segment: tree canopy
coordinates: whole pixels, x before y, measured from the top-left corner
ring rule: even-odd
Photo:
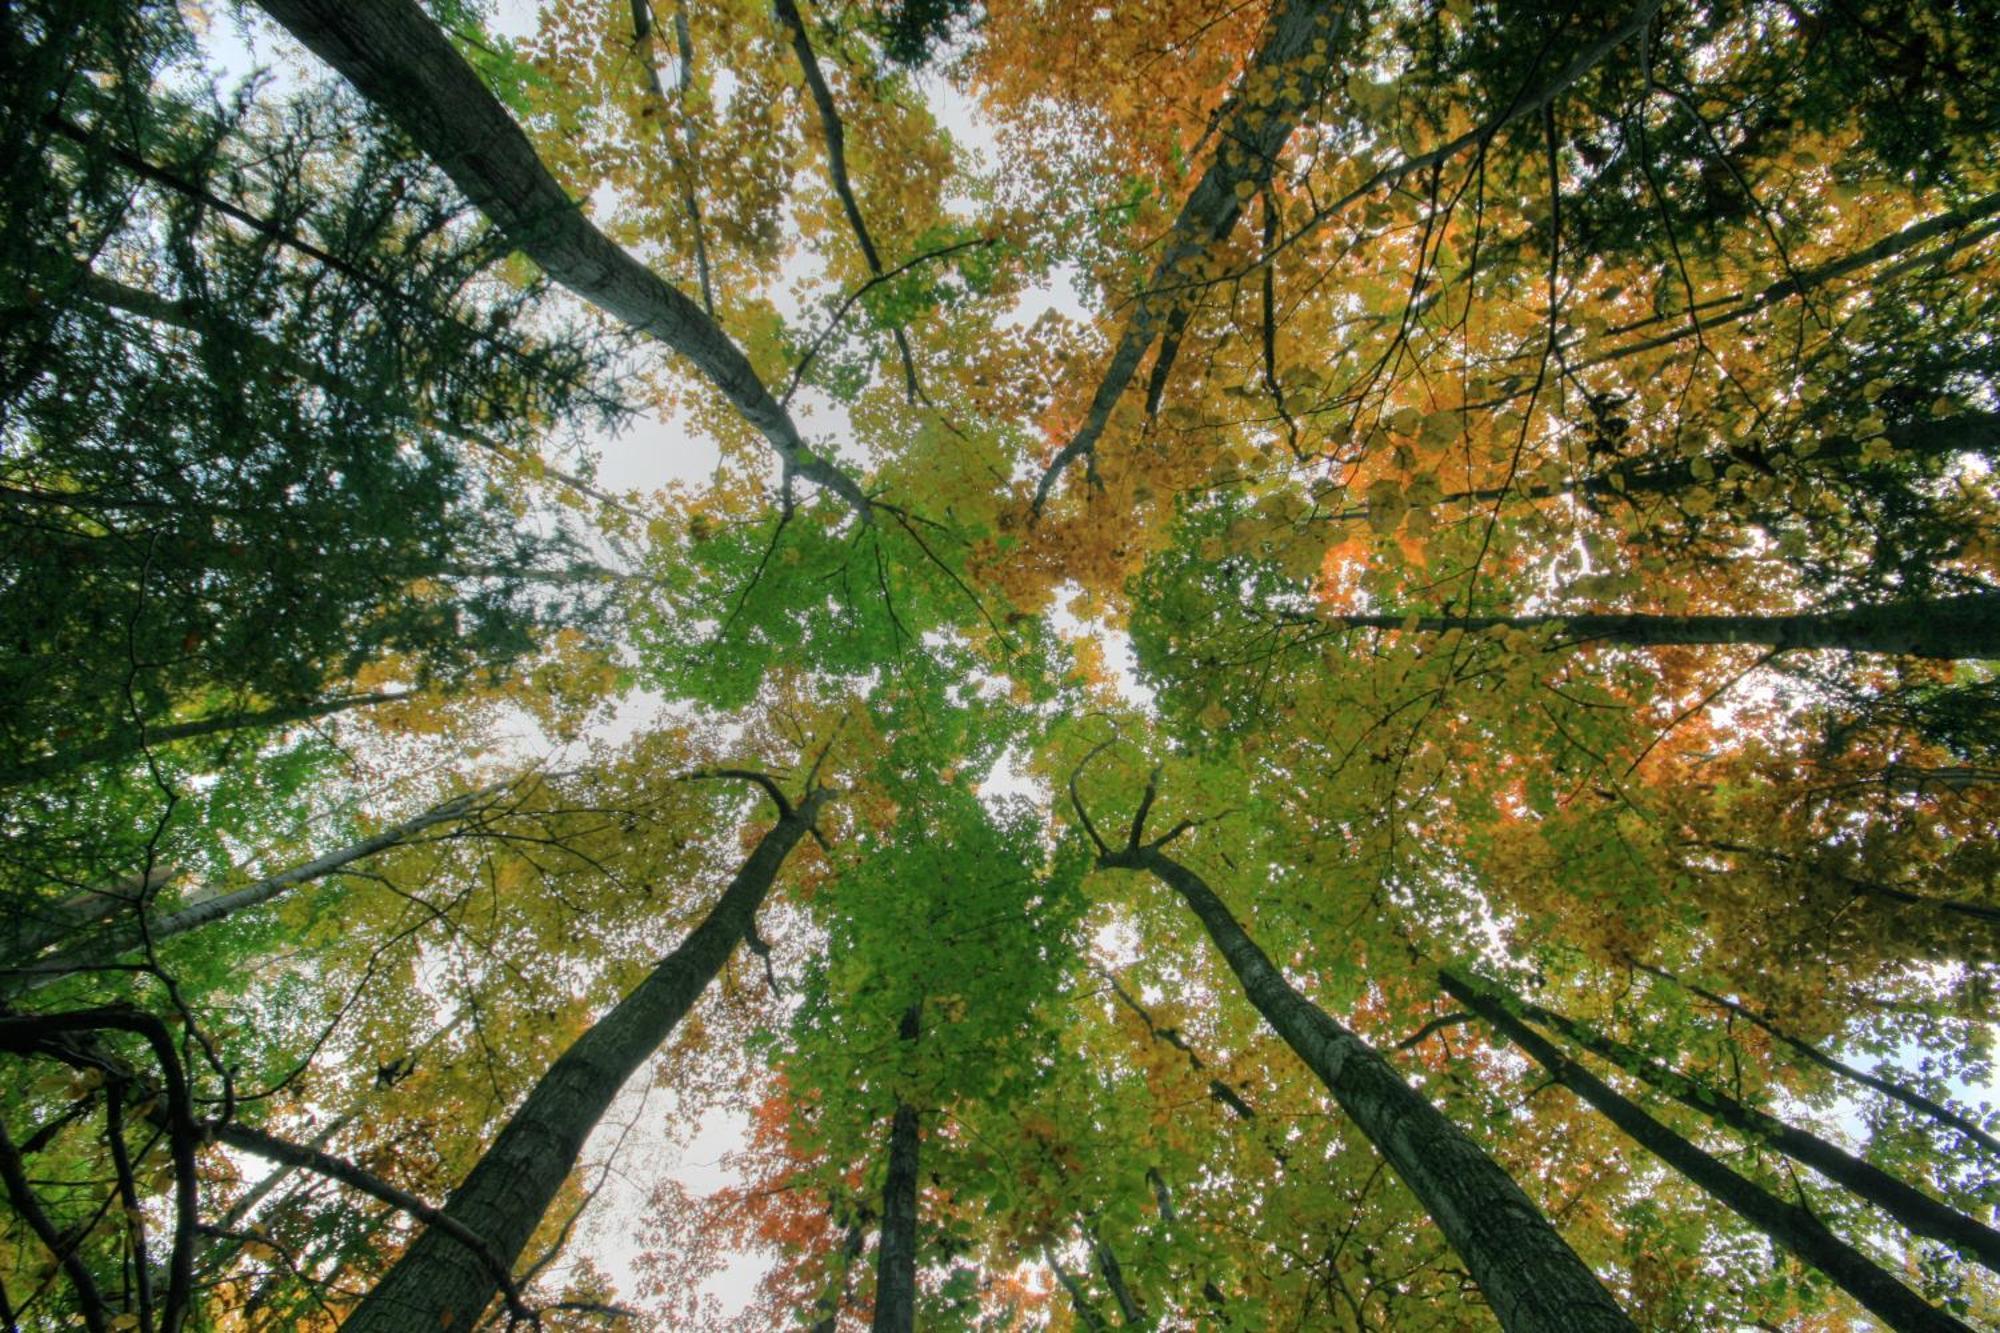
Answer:
[[[1637,0],[1617,6],[1393,0],[1022,4],[1007,0],[555,0],[495,15],[466,0],[254,0],[240,11],[146,0],[22,0],[0,7],[0,632],[0,1325],[25,1329],[1469,1329],[2000,1328],[2000,1117],[1992,1063],[2000,953],[2000,26],[1963,0]],[[736,1136],[714,1188],[671,1165],[720,1130]]]

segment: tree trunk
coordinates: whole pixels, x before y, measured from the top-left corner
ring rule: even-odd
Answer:
[[[35,758],[22,759],[0,769],[0,788],[56,777],[87,765],[107,763],[130,757],[151,746],[257,728],[283,726],[410,697],[411,691],[386,691],[279,705],[257,710],[218,714],[187,722],[140,727],[124,727],[100,739],[75,748]]]
[[[625,1082],[665,1040],[747,933],[787,854],[810,827],[828,792],[819,788],[782,816],[757,845],[708,915],[651,975],[573,1043],[538,1082],[443,1209],[444,1215],[480,1237],[508,1264],[516,1261],[572,1169],[585,1140]],[[486,1263],[459,1242],[434,1228],[425,1230],[354,1311],[344,1328],[350,1333],[437,1333],[441,1329],[471,1330],[501,1288]]]
[[[1455,995],[1476,990],[1513,1013],[1549,1028],[1687,1106],[1810,1167],[1888,1213],[1913,1233],[1945,1242],[1972,1256],[1989,1269],[2000,1271],[2000,1233],[1934,1199],[1887,1172],[1825,1140],[1707,1086],[1575,1020],[1504,991],[1488,982],[1446,971],[1439,975]]]
[[[63,900],[20,909],[0,956],[0,965],[9,966],[21,964],[83,929],[149,900],[178,873],[176,866],[155,864],[142,873],[105,887],[85,889]]]
[[[1555,614],[1511,616],[1407,617],[1390,614],[1323,615],[1316,619],[1348,628],[1409,629],[1427,633],[1561,625],[1571,643],[1601,642],[1632,646],[1697,645],[1759,645],[1779,650],[1824,649],[1904,655],[1946,660],[2000,658],[2000,592],[1982,592],[1928,602],[1906,602],[1829,612],[1764,615]]]
[[[1114,1249],[1103,1238],[1097,1227],[1093,1224],[1087,1227],[1087,1238],[1100,1274],[1104,1279],[1118,1307],[1124,1324],[1130,1327],[1149,1327],[1150,1323],[1143,1304],[1130,1289]]]
[[[640,333],[656,338],[691,361],[777,451],[789,472],[827,488],[865,519],[872,510],[855,481],[808,447],[790,416],[758,378],[748,359],[701,307],[598,231],[543,165],[520,127],[414,0],[259,0],[260,7],[342,75],[443,171],[508,240],[559,283]]]
[[[1062,1264],[1052,1245],[1044,1243],[1043,1257],[1068,1295],[1079,1324],[1091,1333],[1106,1333],[1107,1326],[1103,1317],[1096,1309],[1079,1279]]]
[[[1507,498],[1542,499],[1581,494],[1609,500],[1643,494],[1673,494],[1703,484],[1691,458],[1667,463],[1641,458],[1620,462],[1600,472],[1557,485],[1534,484],[1476,488],[1441,495],[1433,507],[1460,504],[1487,504]],[[1899,456],[1937,459],[1959,453],[2000,454],[2000,413],[1968,412],[1956,416],[1894,426],[1885,433]],[[1846,464],[1860,456],[1867,442],[1848,435],[1826,438],[1811,456],[1813,468],[1822,469],[1833,463]],[[1364,504],[1320,516],[1316,521],[1326,523],[1365,521],[1371,516],[1371,507]],[[1742,460],[1727,451],[1708,455],[1704,461],[1715,476]],[[2000,207],[2000,195],[1992,199]]]
[[[1091,453],[1145,356],[1164,329],[1169,333],[1153,378],[1163,387],[1177,347],[1184,302],[1198,284],[1194,271],[1200,260],[1233,231],[1242,212],[1241,185],[1249,184],[1251,194],[1268,186],[1282,150],[1299,121],[1319,99],[1329,81],[1341,73],[1332,54],[1314,55],[1311,44],[1317,39],[1330,47],[1341,39],[1345,9],[1322,0],[1282,0],[1273,9],[1260,45],[1225,105],[1217,112],[1218,141],[1233,151],[1217,151],[1185,201],[1161,247],[1160,256],[1092,396],[1081,427],[1048,464],[1038,484],[1032,508],[1039,514],[1065,468]],[[1300,71],[1297,79],[1281,78],[1261,105],[1245,92],[1278,71]]]
[[[1553,1078],[1569,1088],[1628,1135],[1773,1240],[1819,1270],[1898,1333],[1971,1333],[1966,1325],[1924,1301],[1835,1234],[1805,1208],[1776,1198],[1652,1117],[1556,1049],[1489,994],[1466,987],[1444,973],[1444,988],[1543,1066]]]
[[[1479,1146],[1398,1075],[1378,1053],[1291,987],[1202,878],[1154,847],[1133,846],[1101,857],[1100,865],[1149,871],[1178,893],[1193,910],[1260,1013],[1322,1081],[1348,1115],[1418,1198],[1463,1260],[1508,1333],[1586,1333],[1590,1330],[1632,1330],[1634,1326],[1525,1193]]]
[[[873,1333],[911,1333],[914,1323],[919,1124],[917,1108],[899,1099],[892,1120],[878,1253]],[[921,1002],[905,1012],[898,1034],[904,1042],[914,1042],[919,1035]]]
[[[2000,1142],[1970,1120],[1906,1085],[1871,1074],[1843,1062],[1780,1027],[1768,1015],[1699,986],[1663,968],[1632,959],[1633,965],[1652,975],[1674,983],[1727,1012],[1741,1016],[1816,1065],[1872,1089],[1960,1133],[1990,1153],[2000,1156]]]
[[[63,952],[40,959],[24,958],[18,966],[0,968],[0,997],[12,999],[71,974],[113,961],[151,941],[155,943],[186,933],[268,901],[291,888],[321,879],[361,860],[404,843],[429,828],[464,817],[508,784],[499,784],[452,799],[388,829],[233,892],[221,894],[141,924],[137,920],[114,925],[95,938]]]

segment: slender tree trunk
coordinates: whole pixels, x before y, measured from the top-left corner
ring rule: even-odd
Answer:
[[[1320,0],[1293,0],[1274,6],[1259,47],[1218,115],[1220,151],[1216,152],[1185,201],[1161,247],[1160,256],[1106,367],[1077,432],[1050,461],[1038,484],[1032,508],[1039,515],[1063,471],[1077,459],[1089,457],[1148,351],[1165,330],[1168,336],[1155,367],[1149,401],[1155,404],[1170,370],[1185,319],[1184,304],[1198,283],[1192,272],[1198,260],[1230,235],[1241,215],[1244,183],[1254,193],[1269,186],[1279,155],[1296,126],[1342,70],[1335,54],[1314,54],[1311,44],[1317,39],[1332,48],[1342,40],[1346,8]],[[1277,84],[1260,103],[1245,93],[1279,71],[1299,71],[1297,78],[1272,79]]]
[[[1187,901],[1260,1013],[1321,1080],[1348,1115],[1419,1199],[1463,1260],[1508,1333],[1586,1333],[1590,1330],[1633,1330],[1632,1323],[1519,1186],[1480,1147],[1397,1074],[1378,1053],[1292,987],[1200,876],[1154,847],[1140,847],[1135,845],[1103,855],[1100,865],[1150,871]]]
[[[485,1240],[506,1264],[516,1261],[570,1172],[585,1140],[623,1085],[665,1040],[745,936],[788,853],[810,827],[828,792],[819,788],[790,810],[762,838],[707,916],[651,975],[573,1043],[538,1082],[443,1209],[444,1215]],[[479,1255],[433,1227],[424,1231],[356,1309],[344,1327],[348,1333],[437,1333],[441,1329],[471,1330],[501,1287]]]
[[[0,788],[59,776],[86,766],[126,759],[151,746],[257,728],[288,725],[409,697],[410,691],[388,691],[353,695],[219,714],[187,722],[137,727],[127,725],[96,741],[64,751],[0,766]]]
[[[873,1333],[910,1333],[914,1327],[919,1121],[917,1108],[899,1099],[892,1120],[879,1242]],[[919,1035],[921,1001],[905,1012],[898,1033],[903,1042],[915,1042]]]
[[[13,998],[80,971],[108,963],[143,946],[149,940],[156,943],[181,935],[268,901],[294,887],[319,880],[358,861],[403,844],[428,829],[463,818],[508,784],[498,784],[451,799],[395,826],[233,892],[221,894],[175,912],[141,923],[135,920],[114,925],[92,939],[57,954],[0,969],[0,997]]]
[[[1812,1063],[1887,1096],[1911,1109],[1959,1132],[1990,1153],[2000,1156],[2000,1142],[1967,1118],[1902,1083],[1878,1077],[1843,1062],[1778,1026],[1768,1015],[1692,983],[1663,968],[1631,958],[1633,966],[1679,986],[1726,1011],[1746,1019]]]
[[[1484,980],[1444,971],[1439,975],[1455,993],[1478,991],[1507,1010],[1552,1030],[1687,1106],[1810,1167],[1888,1213],[1913,1233],[1942,1241],[1974,1256],[1989,1269],[2000,1271],[2000,1232],[1934,1199],[1887,1172],[1825,1140],[1707,1086],[1582,1023],[1503,990]]]
[[[1043,1257],[1068,1295],[1079,1322],[1090,1333],[1106,1333],[1107,1326],[1103,1317],[1095,1308],[1082,1284],[1061,1262],[1051,1245],[1044,1244]]]
[[[1556,485],[1536,484],[1478,488],[1442,494],[1434,505],[1485,504],[1506,498],[1541,499],[1577,494],[1609,499],[1646,494],[1676,494],[1701,484],[1692,458],[1662,464],[1649,458],[1619,462],[1601,472]],[[2000,413],[1970,412],[1951,417],[1894,426],[1885,433],[1899,456],[1935,459],[1959,453],[2000,454]],[[1850,436],[1834,436],[1823,441],[1811,457],[1815,469],[1858,459],[1867,442]],[[1365,521],[1371,516],[1371,508],[1364,504],[1320,516],[1316,521],[1326,523]],[[1704,465],[1716,475],[1745,460],[1729,451],[1707,455]]]
[[[1559,614],[1510,616],[1404,617],[1391,614],[1322,615],[1316,620],[1348,628],[1409,629],[1427,633],[1503,628],[1530,629],[1557,623],[1573,643],[1600,642],[1632,646],[1697,645],[1758,645],[1780,650],[1825,649],[1892,654],[1947,660],[2000,658],[2000,592],[1983,592],[1926,602],[1915,601],[1829,612],[1764,615]]]
[[[694,364],[773,447],[789,472],[831,490],[864,519],[873,511],[855,480],[809,448],[791,418],[760,380],[747,357],[698,304],[654,273],[592,225],[539,159],[523,131],[414,0],[259,0],[260,7],[348,80],[448,176],[517,248],[558,282],[637,332],[659,339]]]
[[[4,953],[0,953],[0,967],[21,964],[83,929],[148,900],[178,874],[176,867],[156,864],[143,873],[103,888],[90,888],[48,905],[21,909],[21,917],[13,923]]]
[[[1462,986],[1447,974],[1444,988],[1544,1067],[1552,1075],[1636,1141],[1773,1240],[1825,1274],[1853,1298],[1900,1333],[1971,1333],[1967,1325],[1930,1305],[1835,1234],[1804,1207],[1778,1199],[1652,1117],[1556,1049],[1488,993]]]
[[[1097,1227],[1093,1224],[1087,1228],[1088,1240],[1098,1269],[1112,1294],[1125,1325],[1133,1327],[1149,1327],[1150,1323],[1143,1304],[1130,1289],[1114,1249],[1102,1236]]]
[[[698,280],[704,310],[713,318],[715,311],[715,300],[701,212],[693,187],[692,143],[674,144],[680,136],[670,126],[673,117],[664,115],[660,119],[662,137],[668,140],[670,161],[681,188],[683,210],[687,214],[691,228]],[[660,76],[655,54],[654,25],[650,0],[628,0],[635,38],[647,88],[663,112],[668,109],[668,95]],[[686,90],[691,80],[692,42],[684,11],[677,11],[675,21],[680,63],[676,85],[684,108]]]
[[[845,1306],[854,1263],[864,1247],[865,1234],[859,1222],[850,1222],[846,1227],[837,1256],[838,1268],[836,1285],[816,1302],[822,1316],[811,1326],[810,1333],[837,1333],[840,1313]]]

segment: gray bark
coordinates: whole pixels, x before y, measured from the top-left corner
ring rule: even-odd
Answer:
[[[1236,187],[1246,181],[1259,191],[1269,186],[1278,156],[1302,116],[1318,101],[1332,72],[1332,58],[1313,59],[1312,41],[1337,42],[1345,6],[1330,0],[1281,0],[1268,23],[1261,47],[1250,60],[1237,90],[1217,114],[1219,148],[1172,224],[1145,292],[1140,293],[1077,433],[1050,462],[1038,485],[1033,508],[1039,514],[1062,473],[1075,461],[1090,454],[1146,354],[1163,330],[1172,330],[1169,341],[1177,347],[1179,328],[1184,325],[1183,302],[1198,281],[1189,268],[1232,232],[1243,210]],[[1284,79],[1264,105],[1245,99],[1241,88],[1252,80],[1278,68],[1301,71],[1297,80]],[[1167,367],[1160,366],[1153,378],[1163,386]],[[1170,365],[1171,353],[1163,348],[1161,356]]]
[[[1659,967],[1633,959],[1633,964],[1642,970],[1680,986],[1716,1006],[1749,1021],[1814,1064],[1878,1092],[1968,1137],[1986,1151],[2000,1156],[2000,1142],[1969,1119],[1904,1084],[1874,1075],[1841,1061],[1780,1027],[1769,1015],[1715,993]]]
[[[892,1119],[877,1260],[877,1276],[872,1333],[910,1333],[914,1327],[917,1199],[919,1156],[919,1116],[915,1107],[899,1100]],[[918,1038],[921,1004],[912,1006],[903,1017],[898,1036],[907,1043]]]
[[[1924,1301],[1835,1234],[1804,1207],[1778,1199],[1652,1117],[1556,1049],[1489,994],[1462,986],[1447,975],[1444,988],[1482,1017],[1621,1130],[1774,1241],[1824,1273],[1854,1299],[1900,1333],[1970,1333],[1968,1326]]]
[[[0,969],[0,997],[13,998],[81,970],[107,963],[144,946],[184,934],[265,902],[294,887],[319,880],[361,860],[400,845],[431,828],[465,817],[507,785],[499,784],[454,798],[392,827],[237,890],[215,896],[177,911],[141,923],[135,920],[113,926],[92,939],[60,953]]]
[[[865,520],[870,503],[852,478],[808,447],[790,416],[768,391],[743,353],[698,304],[654,273],[592,225],[541,162],[522,130],[414,0],[259,0],[260,7],[348,80],[422,150],[517,248],[558,282],[637,332],[656,338],[691,361],[769,442],[789,472],[831,490]]]
[[[1889,1173],[1827,1141],[1701,1083],[1584,1024],[1474,978],[1447,972],[1439,974],[1454,994],[1478,990],[1509,1011],[1552,1030],[1694,1110],[1808,1166],[1886,1212],[1913,1233],[1943,1241],[1974,1257],[1987,1268],[2000,1272],[2000,1233],[1927,1195]]]
[[[689,217],[703,308],[712,317],[715,312],[715,300],[701,212],[693,187],[693,143],[684,141],[680,152],[669,149],[671,163],[680,179],[683,209]],[[669,101],[654,56],[654,23],[649,0],[629,0],[636,47],[639,51],[647,87],[664,111]],[[692,77],[692,42],[684,10],[674,16],[680,63],[676,86],[685,104],[685,94]],[[663,129],[663,134],[671,139],[672,131]]]
[[[1456,629],[1468,632],[1507,627],[1525,630],[1558,623],[1571,643],[1599,642],[1631,646],[1696,645],[1754,645],[1778,650],[1823,649],[1891,654],[1947,660],[2000,658],[2000,592],[1983,592],[1925,602],[1915,601],[1824,612],[1763,615],[1562,614],[1505,616],[1418,617],[1415,622],[1392,614],[1326,615],[1318,619],[1345,628],[1408,629],[1434,634]]]
[[[667,1038],[745,936],[788,853],[808,830],[829,792],[820,788],[783,814],[759,842],[708,915],[644,981],[572,1044],[539,1081],[441,1211],[443,1215],[479,1237],[508,1265],[517,1260],[572,1169],[587,1137],[623,1085]],[[441,1328],[471,1329],[501,1288],[482,1258],[435,1227],[423,1232],[355,1310],[344,1327],[350,1333],[436,1333]]]
[[[1375,1050],[1300,994],[1280,973],[1203,879],[1153,846],[1140,847],[1136,845],[1103,856],[1099,864],[1149,871],[1180,895],[1198,917],[1253,1004],[1329,1090],[1345,1112],[1418,1198],[1463,1260],[1508,1333],[1587,1333],[1591,1330],[1631,1330],[1635,1327],[1519,1186],[1478,1145],[1398,1075]]]
[[[126,759],[152,746],[258,728],[284,726],[404,698],[411,692],[390,690],[221,714],[180,723],[124,727],[103,738],[65,751],[21,760],[0,769],[0,787],[14,786],[59,776],[83,767]]]
[[[12,923],[4,953],[0,953],[5,965],[19,965],[81,930],[149,900],[178,873],[176,867],[155,864],[142,873],[110,886],[86,889],[68,898],[41,906],[21,909],[22,915]]]

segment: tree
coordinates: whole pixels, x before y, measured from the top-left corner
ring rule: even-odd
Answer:
[[[8,702],[0,726],[10,936],[0,1099],[0,1316],[25,1327],[744,1327],[1971,1327],[1995,1319],[1992,1046],[2000,731],[1994,284],[2000,277],[2000,33],[1963,5],[1786,3],[1121,5],[548,0],[531,35],[502,39],[457,0],[259,0],[256,32],[305,47],[306,78],[214,97],[180,11],[109,2],[8,11],[6,300]],[[588,412],[632,409],[717,445],[711,481],[619,496],[548,458]],[[652,1166],[725,1110],[748,1118],[731,1183],[704,1196]],[[640,1237],[635,1288],[577,1254],[610,1227]],[[740,1313],[704,1283],[754,1256],[764,1276]]]

